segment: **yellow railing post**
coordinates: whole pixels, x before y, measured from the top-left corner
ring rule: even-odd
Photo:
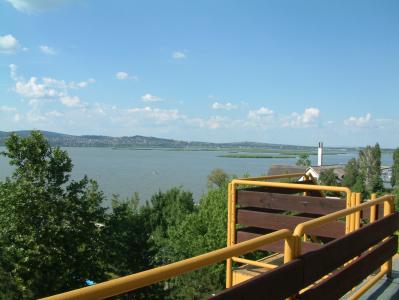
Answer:
[[[345,233],[347,233],[351,232],[351,219],[352,221],[351,215],[349,215],[345,217]],[[348,208],[352,207],[352,194],[354,193],[348,192],[346,195],[346,208]]]
[[[349,232],[355,231],[354,230],[355,226],[355,218],[354,213],[349,215],[348,214],[349,220]],[[354,207],[356,204],[356,193],[351,193],[350,207]]]
[[[355,216],[355,224],[354,229],[356,230],[360,228],[360,221],[361,212],[359,211],[357,212],[356,212],[354,216]],[[362,194],[360,193],[356,193],[355,204],[357,206],[361,204],[362,196]]]
[[[377,208],[375,205],[370,207],[370,223],[372,223],[376,220],[377,216],[376,214],[377,212]],[[375,193],[372,193],[371,196],[371,201],[376,200],[377,196]]]
[[[394,198],[395,197],[391,196],[391,201],[387,202],[384,202],[384,216],[386,216],[394,212],[395,211],[394,204]],[[392,278],[392,258],[387,261],[387,262],[383,264],[382,269],[382,271],[385,271],[388,278]]]
[[[228,212],[227,221],[227,246],[231,246],[231,196],[232,190],[231,192],[232,185],[230,182],[228,185],[228,195],[227,208]],[[229,258],[226,261],[226,288],[228,288],[232,286],[232,260],[233,259]]]

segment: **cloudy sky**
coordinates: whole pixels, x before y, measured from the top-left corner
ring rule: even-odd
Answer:
[[[0,0],[0,130],[40,129],[72,134],[97,134],[119,136],[135,134],[179,139],[221,142],[244,141],[313,145],[322,140],[328,146],[357,146],[379,142],[384,147],[399,147],[399,1],[318,1],[183,1],[18,0]]]

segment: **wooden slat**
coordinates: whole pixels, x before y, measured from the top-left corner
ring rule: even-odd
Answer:
[[[265,212],[253,210],[246,208],[238,208],[237,211],[237,224],[241,224],[247,226],[258,227],[267,229],[278,230],[284,228],[292,230],[299,224],[308,221],[312,219],[312,218],[284,215]],[[325,225],[315,228],[307,233],[318,236],[335,238],[339,237],[343,235],[345,231],[345,226],[343,222],[336,221]]]
[[[322,281],[299,296],[299,299],[305,300],[318,299],[329,300],[338,299],[349,291],[355,286],[357,285],[365,278],[377,269],[381,265],[390,258],[397,252],[397,237],[392,237],[390,238],[374,248],[369,252],[367,252],[351,263],[336,272],[330,277]],[[312,268],[314,265],[308,265],[305,263],[303,268]]]
[[[255,278],[243,282],[223,291],[218,295],[208,298],[214,300],[245,300],[249,299],[254,300],[260,299],[279,300],[286,298],[297,292],[301,288],[302,280],[301,274],[302,266],[302,261],[297,259],[290,262],[270,271],[255,277]]]
[[[368,208],[361,211],[361,219],[369,221],[370,219],[370,208]],[[377,211],[377,219],[382,219],[384,217],[383,214],[384,213],[383,209],[383,205],[377,205],[376,209]]]
[[[399,213],[397,212],[382,219],[367,225],[356,231],[333,241],[323,246],[320,250],[304,254],[302,257],[306,266],[312,266],[310,267],[306,267],[304,271],[304,280],[306,285],[308,285],[324,276],[326,274],[341,266],[354,257],[358,256],[363,252],[386,237],[392,235],[399,227]]]
[[[346,200],[338,199],[332,199],[320,197],[303,196],[295,195],[291,195],[276,193],[253,191],[241,190],[237,192],[237,204],[244,206],[258,207],[263,208],[291,211],[324,215],[346,208]]]
[[[237,231],[237,239],[236,237],[237,243],[238,243],[261,236],[261,235],[266,234],[272,232],[271,230],[262,232],[258,229],[254,228],[247,228],[245,229],[241,229]],[[284,253],[284,241],[277,241],[277,242],[265,245],[259,248],[259,250],[260,250],[277,253]],[[322,245],[320,244],[313,243],[307,242],[303,242],[302,245],[302,253],[305,253],[316,250],[322,247]]]

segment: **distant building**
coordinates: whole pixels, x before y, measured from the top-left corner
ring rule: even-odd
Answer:
[[[389,185],[391,180],[392,174],[392,167],[390,166],[381,166],[381,177],[384,183],[387,183]]]
[[[279,175],[295,173],[305,173],[305,172],[307,168],[305,167],[293,165],[272,165],[269,169],[267,174],[268,176]]]
[[[333,171],[337,178],[338,182],[342,182],[345,175],[345,165],[341,164],[336,164],[338,165],[332,165],[314,166],[308,167],[306,170],[306,174],[311,174],[314,178],[318,180],[320,175],[323,171],[333,169]]]

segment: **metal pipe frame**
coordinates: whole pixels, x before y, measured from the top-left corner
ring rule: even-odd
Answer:
[[[236,178],[239,180],[248,180],[255,181],[270,180],[286,178],[299,177],[305,176],[307,174],[303,173],[288,173],[286,174],[275,175],[263,176],[256,177],[240,178]]]
[[[95,285],[82,288],[42,299],[50,300],[85,299],[102,299],[125,293],[146,286],[198,269],[205,266],[220,262],[232,257],[242,255],[255,250],[266,244],[275,242],[283,239],[288,240],[292,239],[292,231],[287,229],[284,229],[268,234],[240,243],[187,259],[145,271],[100,283]]]
[[[244,264],[251,265],[267,269],[269,270],[278,267],[278,265],[271,264],[267,263],[264,263],[259,261],[255,261],[247,259],[236,257],[232,257],[231,259],[235,262]]]

